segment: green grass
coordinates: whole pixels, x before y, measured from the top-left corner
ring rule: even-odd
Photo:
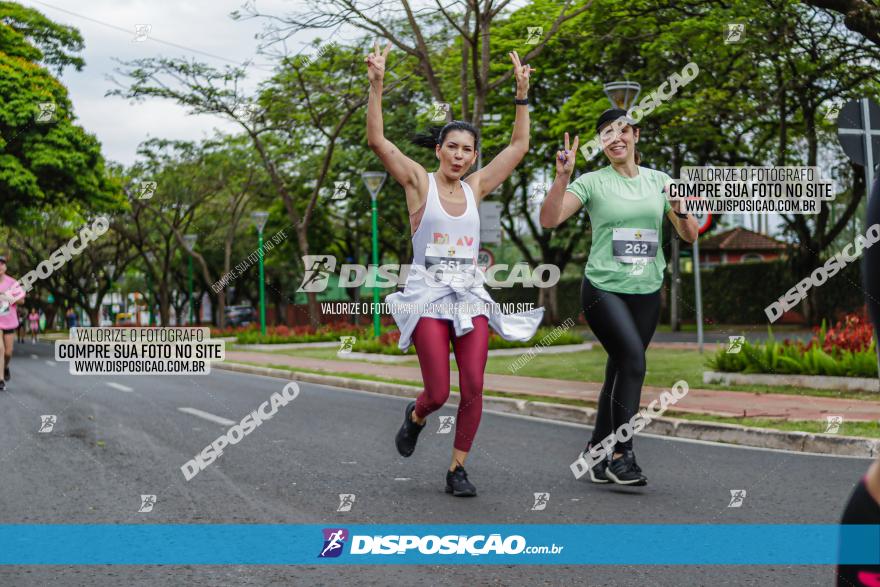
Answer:
[[[827,424],[823,421],[794,421],[766,418],[741,418],[677,412],[671,410],[664,414],[668,417],[697,421],[735,424],[748,427],[802,432],[823,433]],[[237,363],[323,375],[332,375],[356,379],[400,384],[413,386],[415,381],[371,376],[358,373],[340,372],[332,372],[310,369],[292,369],[284,365],[269,365],[240,361],[233,361]],[[514,394],[484,389],[484,395],[524,400],[596,408],[595,402],[574,399],[552,398],[523,394]],[[838,435],[880,438],[880,421],[858,422],[844,420],[839,429]],[[457,385],[450,385],[452,391],[458,393],[459,389]]]
[[[749,385],[739,385],[703,384],[702,373],[706,370],[705,361],[713,353],[709,347],[702,355],[697,350],[669,349],[649,349],[647,353],[647,371],[645,384],[650,386],[669,387],[682,378],[693,388],[713,390],[765,393],[873,401],[880,401],[880,394],[869,392],[812,389],[787,386],[757,384]],[[593,350],[573,353],[553,354],[546,350],[536,355],[513,373],[508,366],[513,365],[520,355],[489,357],[485,373],[591,382],[603,382],[607,355],[599,344],[594,344]],[[361,359],[339,359],[334,348],[324,349],[311,349],[281,350],[270,353],[298,357],[371,363]],[[411,361],[395,362],[390,365],[413,366],[418,365],[417,358],[413,353]],[[454,361],[450,366],[456,370]]]
[[[693,388],[715,390],[841,398],[874,401],[880,400],[880,395],[870,392],[861,392],[811,389],[786,386],[756,385],[737,385],[703,384],[702,373],[706,370],[705,361],[711,354],[711,348],[702,354],[695,350],[671,349],[648,349],[647,354],[647,369],[645,384],[650,386],[669,387],[682,378]],[[512,374],[508,366],[513,364],[517,357],[489,357],[486,373],[582,381],[603,382],[607,355],[599,344],[594,344],[593,350],[553,355],[546,352],[537,355]]]

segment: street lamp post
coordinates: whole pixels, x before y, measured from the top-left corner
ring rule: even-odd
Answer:
[[[254,224],[258,232],[258,248],[259,270],[260,325],[262,335],[266,335],[265,302],[264,264],[263,243],[263,231],[269,216],[268,212],[262,211],[254,211],[251,216]]]
[[[187,251],[191,254],[188,254],[188,276],[189,298],[189,324],[192,325],[194,321],[193,277],[192,252],[198,235],[192,234],[188,234],[183,236]]]
[[[110,306],[108,314],[110,316],[111,326],[115,324],[115,314],[113,307],[115,280],[114,281],[116,268],[114,264],[108,264],[106,267],[106,273],[109,279],[109,284]]]
[[[373,310],[374,336],[378,338],[380,334],[379,293],[377,279],[379,261],[378,256],[378,225],[377,196],[387,176],[387,172],[375,172],[367,171],[361,175],[371,197],[372,227],[372,260],[374,280],[373,281]]]
[[[606,95],[614,108],[627,110],[634,104],[640,93],[641,87],[639,83],[628,81],[617,81],[604,84],[603,89]]]

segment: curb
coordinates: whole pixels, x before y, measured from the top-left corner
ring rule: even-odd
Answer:
[[[645,430],[656,435],[717,442],[762,448],[777,449],[823,454],[872,458],[880,456],[880,439],[810,433],[740,426],[735,424],[694,421],[667,417],[656,417]],[[224,362],[212,364],[212,369],[218,369],[332,386],[406,398],[414,398],[423,390],[416,386],[309,373],[291,370]],[[499,413],[524,415],[584,425],[594,425],[596,410],[592,408],[500,397],[484,396],[483,401],[485,411]],[[455,396],[450,396],[450,405],[456,405]]]
[[[802,387],[816,389],[854,391],[880,392],[880,380],[871,378],[788,374],[784,375],[774,374],[750,374],[734,372],[703,371],[703,384],[720,383],[725,385],[738,384],[742,385],[759,384]]]

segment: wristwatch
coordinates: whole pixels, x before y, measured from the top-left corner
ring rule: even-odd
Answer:
[[[529,102],[528,98],[522,99],[516,99],[515,97],[515,104],[518,105],[527,105],[530,103]]]
[[[686,213],[682,214],[678,212],[673,210],[674,214],[680,218],[685,219],[689,216],[689,213]]]

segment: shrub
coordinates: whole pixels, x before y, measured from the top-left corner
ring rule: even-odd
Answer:
[[[272,344],[338,341],[341,336],[351,335],[360,338],[366,335],[366,330],[362,327],[355,326],[344,322],[337,322],[319,325],[316,329],[309,325],[305,325],[290,327],[283,325],[268,327],[266,336],[260,334],[259,327],[236,332],[237,344]]]
[[[814,330],[813,338],[806,345],[802,341],[777,343],[768,326],[768,340],[762,344],[744,343],[739,353],[728,353],[726,349],[721,349],[707,361],[707,366],[715,371],[730,372],[843,376],[872,378],[878,376],[876,348],[876,341],[872,340],[872,330],[864,314],[848,314],[828,331],[825,324]]]

